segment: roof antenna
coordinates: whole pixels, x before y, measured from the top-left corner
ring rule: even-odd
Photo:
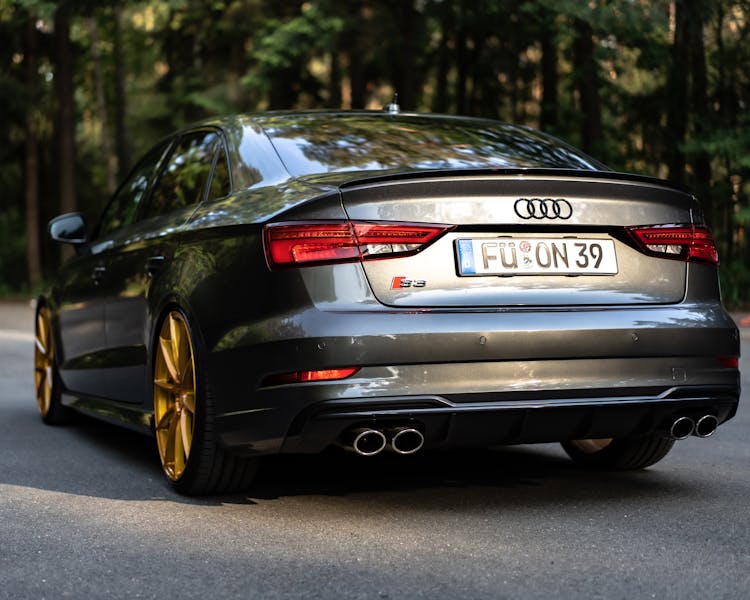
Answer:
[[[383,110],[391,114],[398,114],[400,111],[400,107],[398,103],[398,95],[395,91],[392,102],[386,105]]]

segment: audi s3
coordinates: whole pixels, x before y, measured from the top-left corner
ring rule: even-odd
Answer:
[[[286,112],[229,116],[201,122],[166,137],[145,154],[96,219],[89,223],[77,212],[50,221],[50,238],[76,248],[36,305],[35,397],[44,423],[60,424],[76,411],[153,435],[167,481],[184,494],[224,493],[249,486],[262,456],[283,453],[315,453],[337,445],[366,459],[383,452],[405,455],[436,449],[558,441],[579,465],[604,469],[643,469],[662,459],[679,439],[707,438],[736,413],[739,395],[738,330],[720,302],[717,249],[698,200],[689,190],[660,179],[616,172],[567,144],[534,130],[490,120],[391,112]]]

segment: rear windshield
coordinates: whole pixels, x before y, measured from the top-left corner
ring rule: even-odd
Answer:
[[[451,118],[374,115],[276,115],[263,120],[261,124],[291,175],[295,176],[357,170],[497,168],[548,168],[600,170],[607,168],[585,154],[553,138],[532,130],[499,122]]]

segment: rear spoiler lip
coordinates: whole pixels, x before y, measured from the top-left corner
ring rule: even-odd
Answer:
[[[568,177],[584,179],[597,179],[621,181],[649,184],[668,188],[694,196],[693,192],[688,187],[671,181],[649,176],[614,171],[571,169],[531,168],[478,168],[476,169],[436,169],[414,170],[355,178],[340,184],[339,189],[344,189],[402,180],[404,181],[431,178],[437,178],[444,177],[449,178],[481,176],[556,177]]]

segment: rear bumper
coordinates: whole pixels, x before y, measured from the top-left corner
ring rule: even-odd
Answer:
[[[548,371],[548,380],[525,379],[509,382],[508,375],[523,369],[529,363],[498,363],[470,365],[477,377],[451,378],[469,365],[419,365],[366,368],[349,380],[277,386],[258,390],[248,409],[219,414],[216,422],[224,445],[247,455],[285,452],[314,453],[340,441],[347,431],[356,427],[387,428],[407,425],[418,428],[425,435],[425,448],[481,446],[559,441],[571,439],[623,437],[667,430],[679,415],[697,419],[710,413],[720,424],[735,416],[740,393],[739,372],[735,369],[713,367],[714,358],[670,359],[620,359],[538,362],[537,371]],[[682,379],[682,367],[671,370],[669,364],[683,364],[688,372],[683,377],[699,384],[674,385],[675,369]],[[641,372],[641,378],[623,377],[628,373]],[[619,384],[612,377],[620,370]],[[567,366],[568,375],[560,376]],[[495,381],[488,374],[497,373]]]
[[[270,339],[265,343],[259,335],[235,336],[233,347],[211,352],[209,377],[217,399],[217,429],[225,445],[240,453],[317,452],[337,441],[345,430],[360,425],[385,427],[408,423],[418,425],[425,434],[425,447],[476,446],[505,443],[530,443],[594,437],[619,437],[659,430],[674,416],[713,414],[721,424],[735,414],[739,395],[739,371],[722,365],[718,358],[740,355],[737,327],[719,306],[682,305],[639,309],[548,311],[485,311],[454,313],[389,311],[358,313],[330,313],[313,309],[284,318],[280,325],[262,324]],[[362,369],[346,380],[262,387],[263,380],[268,374],[351,366]],[[258,334],[258,326],[244,330]]]
[[[549,398],[542,400],[506,400],[479,402],[452,402],[449,398],[429,397],[386,398],[363,401],[329,401],[313,406],[295,421],[281,450],[285,452],[318,452],[339,439],[343,432],[355,427],[386,428],[407,425],[420,429],[425,436],[425,447],[476,447],[495,445],[562,441],[573,439],[625,437],[661,431],[667,433],[672,422],[679,416],[688,416],[696,420],[706,414],[713,414],[721,424],[736,414],[738,399],[732,386],[724,388],[675,388],[655,397],[647,395],[576,398]]]

